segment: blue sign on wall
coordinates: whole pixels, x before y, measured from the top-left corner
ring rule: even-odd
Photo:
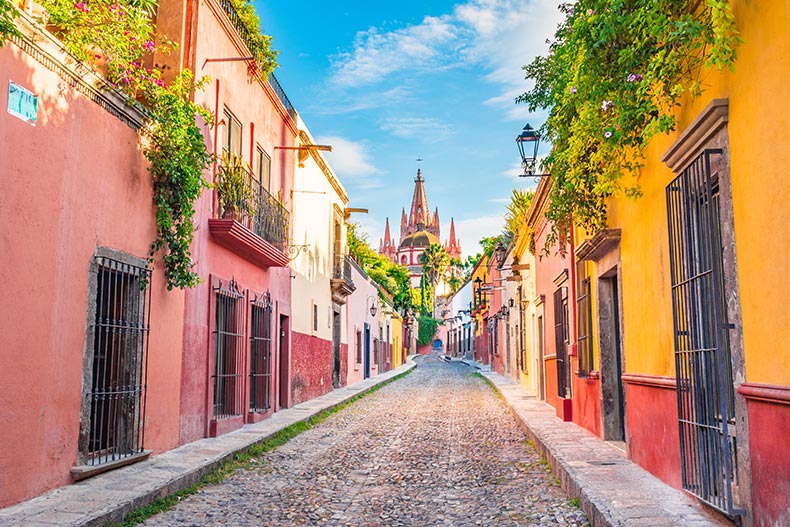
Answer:
[[[34,125],[37,119],[38,99],[36,95],[11,81],[9,81],[8,100],[8,112],[13,115],[29,123]]]

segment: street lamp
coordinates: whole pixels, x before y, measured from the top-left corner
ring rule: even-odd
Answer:
[[[482,283],[482,280],[479,276],[474,279],[474,283],[476,287],[475,291],[476,299],[476,305],[478,306],[483,303],[482,302],[482,296],[480,288]]]
[[[507,253],[506,249],[504,245],[501,241],[498,241],[494,251],[496,255],[497,260],[500,267],[503,265],[506,258],[506,253]]]
[[[518,177],[548,177],[550,174],[536,174],[534,173],[540,139],[539,134],[527,123],[521,133],[516,137],[516,141],[522,161],[522,165],[524,168],[524,173]]]
[[[370,301],[370,305],[369,310],[372,317],[375,317],[377,312],[377,299],[374,297],[368,297]]]

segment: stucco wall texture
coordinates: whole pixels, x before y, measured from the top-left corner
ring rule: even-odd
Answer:
[[[88,305],[89,267],[98,246],[106,247],[143,260],[155,235],[151,183],[136,132],[9,42],[0,51],[0,182],[0,285],[7,301],[0,324],[3,343],[0,349],[0,443],[4,446],[0,464],[0,508],[70,482],[70,470],[77,461],[82,388]],[[177,446],[181,334],[183,315],[183,292],[166,290],[160,264],[157,260],[151,285],[151,327],[148,358],[148,383],[144,446],[158,452]],[[6,112],[9,80],[39,96],[38,122],[33,127]]]

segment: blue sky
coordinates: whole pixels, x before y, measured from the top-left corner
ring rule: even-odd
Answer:
[[[273,45],[280,53],[275,74],[318,143],[332,144],[334,151],[325,155],[349,193],[351,207],[369,208],[369,215],[353,215],[352,220],[361,223],[374,249],[383,235],[385,218],[389,216],[394,237],[398,235],[401,209],[410,205],[419,154],[430,207],[439,207],[443,241],[448,237],[450,218],[454,216],[464,255],[479,253],[478,239],[500,232],[511,189],[534,186],[532,179],[518,178],[520,163],[514,139],[527,121],[537,128],[545,119],[545,113],[530,115],[525,106],[513,104],[515,97],[529,88],[521,68],[537,55],[545,55],[560,18],[557,0],[503,0],[370,2],[257,0],[255,4],[265,32],[273,36]]]

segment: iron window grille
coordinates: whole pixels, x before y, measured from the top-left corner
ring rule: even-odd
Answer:
[[[271,409],[272,379],[272,306],[270,294],[267,290],[263,295],[255,297],[251,302],[250,353],[250,390],[250,409],[254,412],[265,412]]]
[[[668,220],[678,410],[682,484],[684,488],[710,505],[730,515],[737,515],[744,512],[735,505],[732,486],[737,485],[737,447],[734,396],[729,330],[733,327],[727,319],[722,256],[719,183],[717,175],[711,170],[711,157],[722,155],[722,150],[704,150],[666,189]]]
[[[220,280],[214,289],[215,299],[214,351],[213,396],[213,406],[214,418],[219,420],[242,415],[243,407],[244,326],[244,310],[243,295],[239,290],[237,283],[233,280],[225,284]]]
[[[577,265],[578,288],[577,305],[577,346],[579,363],[578,364],[578,375],[583,377],[588,375],[593,369],[593,341],[591,288],[591,281],[586,263],[581,261]]]
[[[564,398],[568,398],[570,393],[570,369],[567,345],[569,336],[568,325],[568,300],[567,287],[561,287],[554,291],[554,314],[555,318],[554,322],[557,371],[557,380],[558,396]]]
[[[362,346],[362,332],[358,330],[356,333],[356,362],[360,365],[363,361]]]
[[[143,452],[146,397],[147,357],[150,328],[150,309],[151,289],[144,286],[151,281],[151,271],[146,268],[129,264],[107,257],[96,257],[94,261],[97,267],[96,310],[92,329],[93,339],[92,381],[90,395],[90,427],[86,450],[82,454],[88,465],[97,465],[117,461]]]

